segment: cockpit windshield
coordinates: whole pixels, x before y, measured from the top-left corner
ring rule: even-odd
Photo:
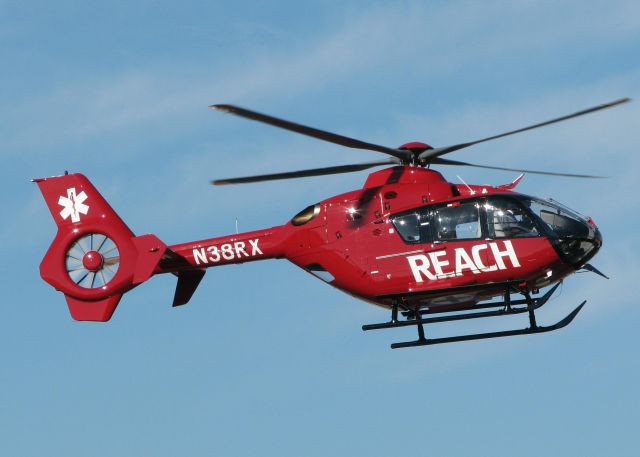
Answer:
[[[561,204],[554,201],[530,198],[526,197],[521,200],[544,224],[560,237],[586,238],[590,237],[590,228],[585,218]]]

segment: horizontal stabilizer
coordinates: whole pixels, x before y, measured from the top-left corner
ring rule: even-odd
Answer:
[[[205,274],[205,270],[187,270],[177,273],[178,279],[173,302],[174,307],[186,304],[191,298]]]

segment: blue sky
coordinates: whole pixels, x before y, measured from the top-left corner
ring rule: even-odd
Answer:
[[[0,149],[3,158],[0,284],[4,295],[0,325],[0,452],[19,456],[204,455],[247,456],[406,455],[637,456],[640,366],[635,350],[640,314],[633,288],[640,273],[637,251],[640,114],[640,7],[633,1],[278,2],[16,2],[0,0]],[[282,224],[302,208],[325,197],[360,187],[367,173],[223,188],[209,187],[209,179],[380,159],[375,153],[342,148],[207,110],[211,103],[233,103],[391,147],[417,140],[438,146],[474,139],[625,96],[637,99],[624,107],[458,152],[453,159],[496,165],[608,175],[611,179],[594,182],[527,175],[518,189],[525,193],[552,197],[596,219],[606,243],[593,264],[612,277],[610,281],[585,273],[567,279],[560,295],[540,311],[540,322],[553,322],[585,298],[589,303],[569,328],[545,335],[394,351],[387,344],[413,336],[404,330],[364,334],[359,326],[388,318],[386,313],[334,290],[282,260],[211,269],[189,305],[171,310],[174,278],[158,277],[125,295],[110,324],[74,323],[61,296],[39,278],[38,265],[56,231],[32,178],[58,174],[66,169],[86,173],[136,234],[154,233],[169,244],[234,232],[236,217],[242,231]],[[450,167],[441,171],[451,180],[497,184],[510,182],[516,174]],[[524,326],[525,320],[434,326],[433,335]]]

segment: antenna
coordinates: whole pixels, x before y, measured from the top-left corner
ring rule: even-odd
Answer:
[[[236,216],[235,221],[236,236],[239,232],[238,227],[238,219]]]
[[[475,195],[477,193],[458,175],[455,176],[463,183],[469,190],[471,195]]]

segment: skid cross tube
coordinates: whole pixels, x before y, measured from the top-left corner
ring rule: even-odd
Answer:
[[[529,316],[530,325],[532,329],[534,329],[538,327],[537,325],[534,311],[535,309],[532,304],[531,301],[529,293],[525,291],[523,293],[528,301],[529,301],[527,308]]]
[[[506,300],[498,302],[484,303],[471,306],[473,310],[495,308],[505,308],[512,307],[518,305],[526,305],[529,303],[523,299],[517,300]],[[428,309],[424,309],[417,312],[421,315],[439,314],[453,312],[449,310]],[[409,312],[403,312],[402,315],[408,318],[413,319],[415,315],[414,311]]]
[[[446,322],[453,321],[510,315],[523,313],[537,309],[544,305],[555,291],[559,285],[559,283],[542,296],[535,299],[528,298],[528,300],[513,300],[482,305],[476,305],[473,309],[500,308],[504,308],[500,310],[479,312],[469,312],[450,315],[400,321],[393,318],[393,311],[391,321],[377,324],[367,324],[362,326],[363,331],[410,326],[415,325]],[[514,308],[513,306],[527,303],[527,307],[521,308]],[[432,314],[428,311],[422,310],[417,312],[423,315],[428,314]],[[411,313],[415,315],[416,311]]]
[[[527,305],[528,301],[525,299],[521,299],[515,300],[511,299],[511,293],[514,292],[524,295],[521,288],[516,285],[519,283],[508,283],[505,287],[504,301],[484,303],[474,305],[468,310],[472,310],[508,307],[518,305]],[[418,311],[420,315],[449,313],[453,311],[448,310],[441,310],[437,308],[432,309],[423,309]],[[558,282],[542,297],[537,298],[533,300],[548,299],[553,294],[562,283],[563,282]],[[415,318],[415,310],[402,312],[403,316],[411,319]]]
[[[511,300],[512,289],[510,285],[505,289],[504,301],[476,305],[470,309],[466,309],[456,314],[423,318],[422,316],[447,311],[427,310],[414,310],[401,313],[408,316],[407,320],[398,321],[397,316],[398,302],[394,302],[392,309],[392,316],[390,322],[362,325],[363,331],[412,326],[416,325],[418,332],[418,340],[392,344],[390,348],[398,348],[428,345],[520,335],[546,332],[562,328],[570,323],[580,311],[586,302],[582,302],[576,309],[562,320],[552,326],[539,326],[536,321],[535,310],[544,305],[558,288],[561,283],[557,283],[542,296],[534,299],[530,297],[529,291],[518,289],[518,293],[522,294],[525,298],[520,300]],[[529,314],[530,328],[523,329],[455,336],[442,338],[429,339],[425,337],[424,325],[436,323],[520,314],[525,312]],[[502,308],[489,311],[474,311],[478,309],[486,309],[488,308]]]

